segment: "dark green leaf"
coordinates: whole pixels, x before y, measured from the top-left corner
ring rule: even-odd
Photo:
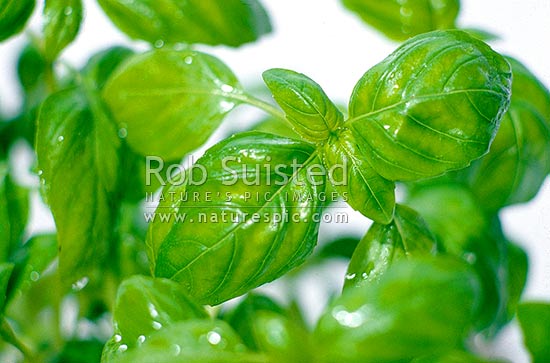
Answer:
[[[193,297],[201,304],[217,304],[245,293],[261,284],[272,281],[303,262],[312,251],[316,243],[319,224],[316,220],[321,210],[320,194],[324,189],[324,177],[318,174],[319,161],[312,146],[298,141],[261,133],[243,133],[225,140],[212,148],[185,174],[180,175],[182,184],[163,188],[163,195],[167,198],[159,204],[150,227],[147,243],[154,276],[169,278],[181,282]],[[169,219],[163,221],[163,215]]]
[[[342,0],[344,5],[349,9],[357,14],[361,19],[381,32],[388,37],[395,40],[402,41],[416,35],[434,30],[443,29],[450,29],[455,27],[455,23],[459,12],[460,4],[460,0],[442,0],[438,1],[428,0],[389,0],[385,1],[369,0]]]
[[[550,172],[550,94],[544,85],[528,70],[521,63],[511,58],[507,58],[512,66],[514,80],[510,108],[502,120],[499,130],[488,155],[477,162],[466,172],[469,184],[485,209],[493,213],[504,206],[529,201],[537,194],[546,177]]]
[[[39,49],[33,44],[29,42],[22,50],[19,56],[17,64],[17,73],[19,81],[24,92],[24,101],[27,108],[31,108],[36,106],[44,99],[47,92],[46,86],[45,75],[47,66],[47,62]]]
[[[7,164],[0,160],[0,262],[6,261],[15,250],[22,242],[23,234],[27,223],[29,212],[29,191],[15,183],[9,173]]]
[[[288,120],[292,123],[298,133],[306,139],[315,142],[326,142],[334,132],[343,125],[343,115],[331,101],[319,85],[305,75],[293,71],[282,69],[271,69],[263,73],[263,78],[266,84],[272,93],[274,98],[284,111]]]
[[[0,0],[0,42],[18,33],[23,29],[33,10],[35,5],[35,0]]]
[[[340,237],[328,243],[321,247],[318,256],[321,258],[338,258],[351,259],[352,255],[359,243],[360,239],[356,237]]]
[[[345,129],[334,136],[322,147],[322,161],[329,170],[333,170],[329,181],[341,196],[346,196],[345,200],[356,210],[376,222],[383,223],[389,223],[392,219],[395,206],[395,184],[379,175],[362,157],[355,138],[349,130]]]
[[[334,301],[321,318],[315,332],[321,356],[326,358],[324,362],[402,362],[425,354],[441,354],[461,345],[468,334],[478,306],[479,284],[476,276],[467,265],[458,260],[441,257],[433,258],[404,260],[395,263],[381,278],[377,284],[368,284],[346,290],[342,296]]]
[[[345,287],[355,286],[379,280],[380,278],[395,261],[406,258],[427,255],[436,251],[436,240],[420,215],[411,209],[398,204],[393,221],[388,225],[374,223],[356,248],[347,270]]]
[[[229,68],[213,56],[193,51],[157,50],[134,56],[115,73],[107,84],[103,95],[120,127],[126,130],[128,144],[141,155],[157,155],[167,160],[180,160],[189,152],[203,144],[219,125],[226,114],[241,102],[242,90],[238,81]]]
[[[120,65],[135,53],[130,49],[122,46],[114,46],[94,54],[89,60],[82,72],[85,75],[94,83],[92,85],[95,89],[102,90],[107,82],[112,73],[116,71]]]
[[[12,297],[17,291],[26,292],[30,286],[40,279],[42,274],[51,264],[57,255],[57,240],[55,234],[35,235],[30,239],[18,250],[13,258],[15,265],[12,281],[10,284],[8,298]]]
[[[83,15],[82,8],[82,4],[81,0],[46,0],[44,10],[44,19],[45,19],[43,32],[44,36],[44,48],[46,58],[51,61],[55,60],[61,51],[76,38],[81,24]]]
[[[518,306],[518,311],[517,311],[519,322],[523,332],[524,342],[532,357],[534,363],[544,363],[548,361],[548,357],[550,357],[550,304],[540,303],[523,303]]]
[[[278,314],[284,314],[284,309],[278,304],[267,296],[252,293],[247,295],[245,299],[233,310],[228,313],[224,318],[242,339],[245,345],[252,350],[257,351],[259,348],[254,328],[254,320],[259,312],[265,311],[270,312],[274,312]]]
[[[44,103],[39,114],[36,147],[42,182],[45,188],[44,193],[52,211],[57,227],[59,248],[59,268],[64,283],[72,283],[82,278],[89,278],[95,267],[101,267],[105,262],[111,241],[117,202],[119,163],[118,152],[120,141],[114,124],[93,91],[76,88],[71,88],[52,95]]]
[[[104,352],[102,363],[214,363],[262,363],[267,361],[263,356],[246,352],[246,348],[237,335],[227,324],[222,321],[198,320],[191,320],[183,322],[178,322],[149,336],[139,347],[132,349],[121,349],[115,354],[108,356]]]
[[[97,340],[71,340],[64,344],[63,349],[53,361],[52,363],[98,363],[100,360],[103,347],[103,343]]]
[[[6,294],[8,285],[14,266],[12,263],[0,263],[0,317],[4,316],[3,315],[4,306],[6,302]]]
[[[419,212],[425,219],[446,253],[460,257],[472,265],[478,274],[482,285],[484,299],[476,327],[480,330],[485,329],[487,334],[491,335],[495,334],[502,320],[506,315],[506,302],[508,298],[506,277],[508,264],[506,257],[506,247],[507,243],[498,225],[493,226],[483,213],[475,198],[469,190],[463,186],[451,184],[441,184],[432,186],[417,190],[409,198],[407,204]]]
[[[507,109],[510,97],[511,77],[510,66],[506,60],[482,42],[461,31],[438,31],[411,38],[385,60],[368,71],[356,85],[350,101],[350,125],[363,156],[378,173],[389,180],[412,180],[436,176],[450,170],[463,168],[487,152],[497,130],[501,117]]]
[[[119,347],[123,345],[132,348],[139,345],[149,336],[156,331],[180,321],[196,318],[207,318],[206,312],[189,299],[180,285],[172,281],[164,279],[158,279],[142,276],[134,276],[122,282],[118,290],[114,311],[114,323],[116,327],[115,341]]]
[[[191,0],[184,1],[170,0],[135,0],[130,2],[122,0],[99,0],[99,4],[117,27],[132,38],[143,39],[153,44],[160,45],[167,43],[200,43],[212,45],[218,45],[223,44],[235,47],[256,40],[262,35],[271,32],[271,25],[267,14],[261,5],[257,0],[235,0],[213,1]]]

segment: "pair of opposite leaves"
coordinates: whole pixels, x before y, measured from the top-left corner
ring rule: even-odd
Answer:
[[[202,213],[217,216],[214,223],[200,224],[200,235],[186,223],[152,223],[148,235],[148,251],[154,275],[180,281],[194,299],[203,304],[218,304],[278,277],[299,264],[310,254],[317,240],[318,223],[314,222],[314,214],[321,211],[320,195],[324,190],[325,178],[319,175],[314,183],[309,178],[307,166],[321,162],[328,168],[342,163],[348,166],[347,185],[334,187],[341,193],[347,192],[352,206],[376,221],[387,223],[392,220],[395,203],[394,181],[426,178],[464,167],[486,153],[509,103],[511,82],[511,73],[509,63],[485,44],[459,31],[440,31],[412,38],[384,61],[367,72],[357,84],[350,100],[349,119],[345,122],[342,114],[330,101],[317,84],[302,75],[286,70],[271,70],[264,73],[264,79],[289,120],[301,136],[314,144],[261,133],[247,133],[234,136],[216,145],[197,161],[209,174],[205,184],[170,186],[163,192],[178,195],[210,192],[213,198],[210,206],[200,202],[160,202],[157,212],[185,213],[187,220],[199,221]],[[136,69],[143,69],[151,58],[158,64],[178,56],[183,66],[187,55],[171,51],[160,51],[138,58],[114,74],[106,88],[107,101],[115,114],[130,122],[127,111],[133,107],[132,95],[141,100],[140,81],[129,90],[128,81]],[[150,95],[158,106],[174,100],[174,95],[186,96],[183,85],[178,89],[152,88]],[[283,176],[264,169],[254,171],[258,165],[291,165],[294,161],[301,165],[299,169],[286,168]],[[233,89],[229,92],[216,92],[218,105],[241,91]],[[259,185],[250,187],[242,181],[249,176],[243,170],[247,170],[259,178]],[[230,170],[222,168],[221,159],[235,157]],[[275,213],[299,218],[277,221],[272,218]],[[307,200],[288,199],[294,193],[310,196]],[[193,52],[194,59],[204,65],[205,56]],[[223,182],[237,175],[239,180],[229,187]],[[244,197],[247,192],[261,196],[251,202]],[[187,180],[198,180],[194,169],[188,171]],[[223,213],[238,217],[223,220],[218,217]],[[265,213],[272,217],[256,219],[251,216]],[[132,145],[131,125],[128,123],[128,141]],[[230,202],[226,198],[228,191],[232,196]],[[120,103],[123,96],[128,105]]]

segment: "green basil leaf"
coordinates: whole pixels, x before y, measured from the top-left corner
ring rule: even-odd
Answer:
[[[17,74],[19,82],[24,92],[24,98],[25,108],[29,109],[36,106],[44,99],[47,92],[46,77],[47,62],[40,50],[33,44],[29,43],[22,49],[17,62]]]
[[[511,73],[508,62],[484,43],[460,31],[437,31],[418,36],[407,41],[386,59],[365,73],[353,91],[349,107],[350,119],[348,123],[356,138],[360,150],[377,173],[390,180],[412,180],[437,176],[450,170],[463,168],[487,152],[497,130],[500,119],[507,109],[510,97]]]
[[[472,166],[466,174],[471,187],[485,209],[493,213],[505,206],[529,201],[537,194],[550,170],[550,93],[542,83],[528,70],[520,63],[512,58],[507,58],[512,66],[514,80],[510,108],[502,120],[499,130],[488,154]]]
[[[102,358],[102,363],[203,363],[260,363],[266,361],[265,357],[259,355],[246,352],[246,348],[236,333],[223,321],[197,320],[190,320],[183,322],[179,322],[157,332],[148,337],[139,347],[125,351],[126,348],[121,349],[114,355],[109,357],[104,354]]]
[[[406,258],[428,255],[436,251],[436,240],[421,216],[410,208],[397,204],[395,216],[392,222],[386,225],[378,223],[372,225],[355,250],[349,264],[346,276],[345,287],[357,286],[379,280],[380,278],[395,261]]]
[[[132,38],[145,40],[153,44],[174,43],[200,43],[212,45],[227,45],[235,47],[257,40],[261,36],[272,31],[269,18],[265,10],[257,0],[236,0],[214,1],[189,0],[185,1],[169,0],[136,0],[131,2],[120,0],[99,0],[99,4],[117,27]]]
[[[246,297],[236,308],[224,316],[224,320],[228,322],[228,323],[242,339],[245,345],[253,351],[258,351],[259,347],[255,333],[254,320],[259,313],[264,311],[273,312],[280,315],[284,314],[284,309],[278,304],[267,296],[250,293]]]
[[[8,295],[9,299],[17,292],[25,292],[42,277],[45,270],[50,266],[57,255],[57,240],[55,234],[35,235],[25,243],[15,254],[13,261],[15,264],[12,281],[9,288]]]
[[[238,81],[229,68],[213,56],[193,51],[157,50],[134,56],[122,66],[111,77],[105,88],[103,95],[120,127],[127,130],[127,142],[137,152],[142,155],[156,155],[168,160],[179,160],[189,152],[203,144],[219,125],[226,114],[239,104],[243,92]]]
[[[0,0],[0,42],[18,33],[23,29],[33,10],[35,5],[35,0]]]
[[[274,117],[268,117],[251,127],[250,131],[256,131],[273,134],[289,138],[300,139],[300,135],[292,128],[288,122],[282,119]]]
[[[55,60],[62,50],[76,38],[82,21],[83,13],[81,0],[46,0],[44,8],[44,19],[45,19],[43,31],[44,37],[44,48],[46,58],[51,61]]]
[[[125,61],[131,57],[134,53],[131,49],[121,46],[114,46],[94,54],[89,60],[82,71],[82,72],[92,83],[93,88],[100,90],[104,88],[109,78],[118,68]]]
[[[322,316],[315,331],[316,340],[322,357],[327,357],[326,362],[400,362],[428,354],[441,354],[461,345],[468,334],[479,304],[479,281],[469,266],[458,260],[442,257],[427,259],[402,260],[392,265],[376,284],[368,284],[346,290],[342,296],[336,299]]]
[[[263,73],[263,77],[264,81],[272,93],[276,101],[284,111],[288,120],[292,123],[298,133],[306,139],[315,142],[323,142],[327,141],[331,134],[343,125],[343,115],[328,97],[319,85],[308,77],[300,73],[284,69],[271,69]]]
[[[52,211],[56,223],[59,247],[59,266],[62,279],[65,283],[72,283],[82,278],[90,278],[89,274],[97,267],[103,266],[111,243],[117,202],[119,163],[118,152],[120,141],[114,124],[93,91],[76,88],[71,88],[51,95],[44,103],[39,113],[36,147],[42,182],[45,188],[44,193]]]
[[[416,210],[423,216],[441,244],[441,249],[447,253],[461,258],[473,266],[478,274],[482,284],[484,301],[476,325],[477,330],[483,330],[490,335],[495,334],[499,327],[499,323],[506,315],[506,302],[508,298],[506,277],[508,264],[506,257],[506,249],[507,243],[498,225],[493,225],[483,213],[473,194],[466,187],[453,184],[444,184],[432,186],[417,190],[414,194],[410,195],[407,204]]]
[[[526,285],[529,268],[529,262],[527,253],[519,246],[510,242],[507,245],[507,285],[508,298],[507,305],[507,317],[505,322],[512,320],[515,314],[524,289]]]
[[[316,352],[311,336],[305,328],[287,316],[270,311],[258,311],[252,323],[255,340],[261,352],[265,352],[273,362],[290,362],[311,363],[318,362],[314,359]]]
[[[206,312],[192,301],[183,291],[181,285],[167,279],[158,279],[142,276],[134,276],[123,281],[118,290],[114,310],[114,322],[116,330],[115,340],[119,347],[125,345],[128,349],[139,345],[149,336],[156,331],[180,321],[196,318],[207,318]]]
[[[25,228],[27,224],[29,213],[29,191],[25,188],[18,185],[13,181],[9,173],[7,164],[0,160],[0,262],[6,261],[17,248],[22,244],[22,240]]]
[[[322,148],[322,160],[329,170],[333,170],[332,177],[328,179],[341,196],[347,195],[346,200],[351,207],[376,222],[383,223],[388,223],[392,220],[395,206],[395,184],[379,175],[360,155],[355,137],[347,129],[340,132],[329,140]]]
[[[12,263],[0,263],[0,318],[3,314],[4,306],[6,302],[6,294],[8,285],[14,266]]]
[[[317,222],[322,205],[320,197],[324,189],[324,177],[311,170],[320,164],[312,146],[298,141],[261,133],[245,133],[236,135],[219,143],[207,151],[187,173],[181,175],[183,183],[164,188],[162,194],[167,198],[160,202],[151,222],[147,240],[150,263],[155,276],[168,278],[181,282],[192,297],[202,304],[217,304],[243,294],[264,283],[272,281],[302,263],[312,251],[317,241],[319,223]],[[196,233],[197,228],[201,228],[201,234]]]
[[[66,342],[58,356],[51,363],[96,363],[100,361],[103,347],[103,343],[95,339],[90,339],[88,340],[71,340]]]
[[[423,0],[408,0],[404,1],[396,0],[381,1],[373,0],[342,0],[345,7],[354,12],[364,21],[378,30],[391,39],[401,41],[408,39],[409,37],[435,30],[444,29],[450,29],[455,27],[455,23],[459,12],[460,4],[460,0],[443,0],[439,1]]]
[[[550,304],[544,303],[524,303],[519,305],[517,311],[519,322],[523,332],[524,342],[531,355],[534,363],[542,363],[546,362],[550,356]]]
[[[360,242],[360,238],[349,236],[351,237],[344,237],[338,238],[322,246],[318,249],[319,253],[317,255],[320,259],[332,258],[336,258],[351,259],[354,252]]]
[[[415,359],[410,363],[505,363],[502,361],[488,360],[488,359],[477,357],[467,352],[458,351],[447,354],[441,355],[432,355],[425,357]]]

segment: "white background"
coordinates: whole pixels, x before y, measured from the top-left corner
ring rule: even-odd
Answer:
[[[389,54],[398,45],[387,40],[344,9],[337,0],[263,0],[273,20],[275,32],[254,44],[245,46],[237,50],[224,48],[204,48],[208,52],[216,54],[232,68],[246,88],[253,89],[261,83],[261,71],[274,67],[289,68],[306,74],[318,82],[334,101],[345,104],[356,82],[364,72]],[[550,0],[463,0],[458,26],[483,29],[499,35],[501,40],[491,43],[497,51],[514,56],[530,68],[548,88],[550,84]],[[550,184],[548,180],[536,199],[531,203],[506,209],[501,216],[508,236],[528,250],[530,260],[530,275],[524,298],[550,301]],[[114,28],[100,11],[95,1],[85,0],[86,18],[78,38],[62,55],[63,60],[76,66],[82,66],[91,53],[114,44],[129,44],[128,39]],[[24,42],[24,35],[0,44],[0,110],[5,114],[15,114],[20,104],[20,91],[16,85],[15,72],[15,59]],[[527,358],[520,348],[517,328],[511,327],[494,344],[483,348],[491,355],[511,358],[518,363],[526,362]],[[42,207],[34,211],[29,233],[53,228],[52,218]],[[243,128],[242,122],[250,119],[250,114],[242,111],[229,118],[208,144],[228,131]],[[337,284],[342,282],[342,274],[320,274],[302,283],[307,286],[315,279]],[[327,296],[309,289],[310,295],[303,298],[317,305],[309,318],[314,318],[322,307],[320,300]],[[325,238],[343,231],[350,232],[350,226],[324,225],[321,231]],[[367,229],[369,222],[355,213],[353,227],[358,233]],[[40,29],[40,9],[36,9],[30,27],[37,33]],[[338,271],[342,272],[342,266],[337,266]]]

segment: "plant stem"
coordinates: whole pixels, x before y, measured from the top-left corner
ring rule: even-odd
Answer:
[[[247,104],[262,110],[267,113],[274,117],[288,122],[284,113],[280,110],[271,104],[265,101],[255,97],[249,94],[243,94],[233,97]]]
[[[8,322],[5,317],[1,317],[0,336],[8,343],[12,345],[16,348],[25,356],[26,360],[33,362],[34,361],[35,353],[24,343],[17,337],[11,326]]]

